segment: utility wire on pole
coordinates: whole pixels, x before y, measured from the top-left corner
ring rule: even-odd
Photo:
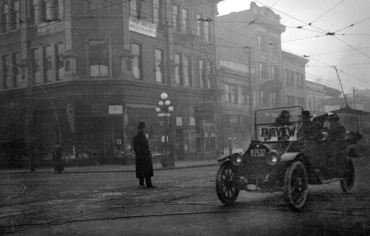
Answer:
[[[334,66],[333,67],[335,70],[338,77],[339,82],[342,90],[344,99],[346,104],[346,107],[349,107],[347,101],[344,91],[341,81],[339,75],[337,68]]]
[[[249,85],[249,107],[250,113],[249,111],[250,119],[250,132],[252,132],[253,128],[253,94],[252,84],[251,71],[251,47],[247,46],[246,48],[248,48],[248,73],[249,81],[248,79]]]
[[[357,89],[356,91],[355,87],[352,87],[354,88],[350,91],[353,91],[353,109],[356,109],[356,105],[355,98]]]

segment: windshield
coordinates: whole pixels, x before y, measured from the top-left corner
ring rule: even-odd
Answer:
[[[296,134],[298,130],[299,126],[300,116],[302,112],[303,108],[299,106],[293,107],[286,107],[276,108],[257,110],[255,113],[255,137],[260,141],[264,142],[287,141],[292,140],[296,140]]]

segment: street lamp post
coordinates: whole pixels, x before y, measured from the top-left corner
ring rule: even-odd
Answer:
[[[169,117],[171,116],[171,112],[175,109],[174,108],[171,104],[170,100],[168,98],[168,94],[164,92],[160,95],[161,99],[158,103],[158,107],[156,109],[156,113],[157,111],[159,117],[162,116],[164,117],[164,159],[162,162],[163,167],[165,167],[169,166],[173,167],[174,165],[173,157],[168,155],[171,153],[170,150],[171,147],[168,146],[169,141],[168,138],[167,124],[169,124]]]

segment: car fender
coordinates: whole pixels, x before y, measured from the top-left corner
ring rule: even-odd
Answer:
[[[230,160],[232,159],[230,159],[232,155],[226,155],[228,156],[218,158],[217,161],[217,162],[221,163],[227,160],[231,161]]]
[[[290,153],[284,153],[281,157],[281,161],[286,162],[292,161],[292,160],[296,159],[296,157],[301,153],[299,152],[292,152]]]

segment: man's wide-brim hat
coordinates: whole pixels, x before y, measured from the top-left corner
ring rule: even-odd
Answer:
[[[146,126],[144,121],[140,121],[138,124],[138,129],[143,128],[147,127]]]
[[[302,111],[302,114],[298,117],[311,117],[309,118],[314,117],[310,115],[310,111],[304,111],[306,110]]]
[[[284,110],[280,112],[282,113],[278,116],[283,117],[291,117],[290,113],[288,112],[290,111]]]

